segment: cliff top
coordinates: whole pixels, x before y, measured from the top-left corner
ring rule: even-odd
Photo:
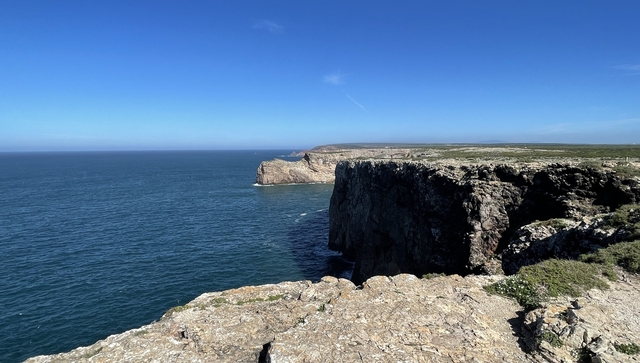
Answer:
[[[389,158],[400,157],[406,159],[430,160],[441,159],[485,159],[504,158],[513,160],[539,158],[603,158],[608,159],[631,158],[640,158],[640,145],[608,145],[578,144],[374,144],[366,144],[336,144],[319,146],[311,150],[312,153],[331,154],[360,155],[360,157],[372,157]]]

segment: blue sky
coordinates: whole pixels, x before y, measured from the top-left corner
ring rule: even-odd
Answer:
[[[329,1],[117,1],[3,1],[0,13],[0,151],[71,150],[223,149],[308,148],[322,144],[356,142],[478,142],[494,140],[513,142],[640,143],[640,1]]]

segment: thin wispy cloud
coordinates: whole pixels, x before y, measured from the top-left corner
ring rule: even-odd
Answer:
[[[367,112],[367,111],[364,106],[363,106],[355,100],[350,96],[347,94],[345,94],[346,96],[347,97],[354,103],[361,108],[362,108],[363,111]]]
[[[628,72],[625,74],[630,75],[640,75],[640,64],[624,64],[626,65],[622,65],[614,66],[613,68]]]
[[[325,75],[323,78],[323,82],[328,83],[334,85],[340,85],[344,84],[344,75],[342,75],[339,71],[338,73],[328,74],[330,75]]]
[[[261,20],[255,23],[254,22],[253,28],[258,29],[263,29],[268,31],[272,33],[280,33],[284,31],[284,27],[274,22],[267,20]]]

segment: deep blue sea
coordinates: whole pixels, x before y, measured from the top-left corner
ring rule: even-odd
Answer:
[[[157,320],[171,307],[184,304],[202,293],[247,285],[306,279],[317,281],[324,275],[347,276],[350,265],[335,253],[328,250],[328,207],[333,185],[297,185],[264,187],[254,185],[256,169],[261,161],[288,154],[290,151],[122,152],[61,153],[0,153],[0,362],[14,363],[35,355],[63,352]]]

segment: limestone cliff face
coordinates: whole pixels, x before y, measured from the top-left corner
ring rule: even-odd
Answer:
[[[501,164],[460,162],[454,160],[428,163],[416,161],[344,161],[337,164],[335,185],[330,205],[330,248],[339,251],[356,262],[352,281],[359,283],[372,276],[404,273],[422,274],[432,272],[456,273],[463,274],[495,269],[494,254],[505,246],[516,229],[537,220],[565,217],[579,217],[640,201],[640,183],[634,178],[621,179],[613,170],[582,167],[576,163],[547,163],[541,162]]]
[[[334,172],[335,166],[338,160],[338,156],[324,154],[320,153],[306,152],[301,160],[293,162],[277,159],[262,162],[259,167],[256,174],[256,183],[262,185],[286,184],[303,183],[332,183],[334,180]]]
[[[262,185],[269,185],[303,183],[334,183],[334,172],[337,162],[344,160],[358,158],[367,158],[374,157],[384,159],[394,159],[407,157],[416,151],[408,148],[340,148],[332,146],[323,146],[303,153],[302,159],[294,162],[277,159],[262,162],[258,168],[256,175],[256,183]]]

